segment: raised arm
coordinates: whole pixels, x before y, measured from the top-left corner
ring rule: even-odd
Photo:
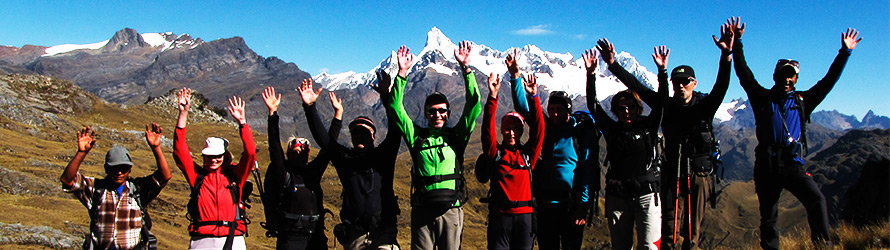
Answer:
[[[756,80],[752,72],[748,66],[744,55],[743,46],[741,39],[745,29],[745,24],[740,22],[740,17],[732,17],[727,21],[733,29],[734,36],[732,57],[735,62],[734,67],[741,86],[747,93],[750,100],[753,97],[760,98],[766,90]]]
[[[543,146],[543,142],[545,134],[545,120],[541,106],[540,99],[537,93],[537,77],[532,75],[526,77],[523,85],[525,90],[528,94],[527,101],[532,104],[530,107],[530,114],[534,116],[528,120],[530,131],[528,143],[528,147],[533,149],[529,164],[532,169],[536,166]]]
[[[182,88],[178,95],[178,103],[179,115],[176,127],[174,133],[174,151],[173,156],[176,164],[190,185],[194,185],[194,181],[196,176],[195,167],[186,139],[186,126],[187,116],[191,100],[190,99],[192,91],[186,88]]]
[[[607,130],[615,126],[617,122],[611,119],[606,112],[602,107],[599,102],[597,98],[596,89],[596,78],[595,74],[587,73],[586,89],[587,101],[588,109],[594,116],[598,126],[603,130]],[[589,62],[592,63],[591,67],[597,67],[596,59]],[[592,70],[588,72],[594,72]]]
[[[329,148],[332,139],[336,142],[336,138],[331,138],[325,132],[325,128],[315,105],[317,99],[322,89],[314,90],[313,85],[313,81],[310,79],[304,79],[300,87],[298,88],[303,104],[302,104],[305,114],[307,120],[307,124],[313,137],[320,148],[325,149]],[[342,112],[340,114],[342,118]]]
[[[667,100],[658,99],[658,95],[652,90],[645,86],[633,75],[621,66],[615,59],[615,52],[614,45],[610,43],[608,39],[604,38],[597,41],[597,49],[600,53],[609,70],[621,82],[630,89],[638,93],[643,100],[651,105],[662,106]],[[667,54],[663,54],[663,61],[666,65],[667,59]],[[670,51],[663,47],[660,47],[667,53]],[[658,54],[658,47],[656,47],[656,54]],[[656,59],[656,64],[658,64],[658,60]],[[662,65],[658,67],[665,67]]]
[[[846,32],[842,33],[842,46],[830,67],[826,75],[811,88],[802,94],[805,101],[806,114],[810,115],[817,105],[821,103],[839,79],[840,76],[852,51],[858,44],[858,43],[863,38],[858,38],[859,32],[854,29],[848,28]]]
[[[256,162],[256,151],[254,138],[249,126],[246,121],[245,112],[245,102],[240,97],[234,96],[228,100],[230,105],[228,109],[232,117],[238,121],[240,129],[240,134],[243,144],[243,149],[239,163],[235,166],[234,171],[239,180],[239,187],[243,185],[248,178],[251,167]]]
[[[391,117],[394,117],[391,109],[384,108],[388,118],[387,125],[387,134],[379,146],[385,150],[387,155],[392,155],[392,159],[395,160],[398,150],[400,144],[399,137],[401,134],[398,127]],[[378,70],[376,74],[377,76],[377,80],[376,84],[371,83],[371,88],[375,90],[378,94],[382,104],[385,106],[391,105],[392,101],[391,91],[392,87],[392,80],[390,75],[383,70]]]
[[[397,58],[399,67],[399,71],[398,75],[395,79],[394,84],[391,88],[391,103],[383,105],[389,110],[387,111],[391,122],[395,122],[405,139],[406,144],[410,147],[414,144],[414,125],[412,121],[405,110],[403,102],[405,86],[407,83],[407,72],[413,60],[413,56],[410,52],[410,49],[403,45],[397,53]]]
[[[465,103],[461,118],[455,127],[458,135],[464,143],[468,142],[475,125],[476,120],[482,112],[482,108],[480,104],[480,96],[475,76],[472,70],[469,66],[469,57],[471,50],[471,46],[469,41],[462,41],[460,44],[459,49],[455,50],[455,55],[465,76],[466,90]]]
[[[731,24],[728,23],[721,26],[721,36],[718,40],[716,36],[712,36],[716,45],[721,51],[719,62],[717,78],[711,93],[702,99],[701,103],[707,112],[712,117],[722,102],[728,90],[730,79],[731,63],[732,57],[731,57],[734,34]]]
[[[489,96],[488,97],[484,108],[484,112],[482,124],[482,133],[481,137],[482,149],[488,159],[495,159],[497,154],[497,136],[496,119],[498,95],[498,91],[500,87],[500,75],[491,73],[488,79]],[[480,170],[479,171],[487,172],[491,170]]]
[[[527,94],[524,89],[519,71],[518,62],[518,49],[514,49],[513,53],[508,55],[505,60],[505,63],[511,76],[511,93],[514,109],[524,117],[528,117],[529,109],[529,104],[526,97]]]
[[[265,185],[268,187],[278,188],[282,186],[286,177],[285,175],[284,162],[285,160],[283,150],[280,139],[279,122],[280,117],[277,110],[281,100],[281,94],[276,94],[273,87],[267,87],[262,96],[269,111],[269,116],[267,120],[267,125],[268,147],[270,159],[270,163],[266,173],[266,181]]]
[[[81,131],[77,132],[77,138],[78,150],[74,157],[68,164],[60,177],[60,181],[64,187],[71,187],[74,183],[80,166],[82,162],[91,149],[95,146],[96,141],[95,136],[95,132],[88,126],[81,128]]]
[[[145,125],[146,129],[145,133],[147,142],[152,151],[158,167],[157,171],[153,174],[155,179],[162,186],[173,177],[169,166],[166,160],[160,145],[162,134],[162,128],[155,123]]]

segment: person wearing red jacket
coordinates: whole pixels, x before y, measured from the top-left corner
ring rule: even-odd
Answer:
[[[178,107],[180,111],[174,136],[174,160],[185,176],[193,192],[189,205],[191,224],[188,229],[191,237],[189,249],[247,249],[243,236],[246,231],[246,225],[244,220],[240,219],[243,215],[238,209],[242,187],[249,176],[250,166],[256,161],[255,146],[253,135],[246,121],[244,109],[244,102],[238,97],[229,98],[229,112],[239,123],[240,134],[244,148],[238,165],[232,163],[232,155],[228,150],[228,141],[218,137],[210,137],[206,139],[205,146],[202,151],[203,164],[199,165],[191,158],[191,153],[185,140],[188,110],[190,105],[191,90],[183,87],[178,96]],[[194,190],[197,184],[200,190]]]
[[[544,138],[544,118],[537,92],[536,78],[532,76],[526,77],[524,86],[530,106],[531,121],[529,121],[530,133],[527,143],[523,145],[519,141],[523,133],[523,116],[516,112],[509,112],[501,118],[501,127],[502,143],[498,146],[495,125],[498,95],[501,80],[499,75],[490,74],[488,81],[490,93],[484,108],[482,141],[483,159],[487,160],[487,164],[477,164],[477,178],[484,183],[491,179],[489,207],[488,242],[488,249],[532,249],[534,237],[533,213],[534,209],[531,188],[531,172],[540,155]],[[518,74],[513,74],[512,79],[517,82],[520,78]]]

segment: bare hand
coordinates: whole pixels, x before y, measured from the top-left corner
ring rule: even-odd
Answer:
[[[845,49],[850,49],[850,50],[854,49],[857,45],[862,39],[861,37],[857,39],[859,33],[856,29],[848,28],[846,32],[842,34],[842,48]]]
[[[670,52],[670,49],[667,49],[666,46],[662,45],[663,46],[657,46],[654,48],[654,52],[652,55],[652,57],[656,65],[659,70],[665,70],[667,69],[667,65]]]
[[[741,23],[740,21],[740,17],[732,17],[727,21],[733,29],[733,31],[732,31],[734,35],[736,40],[741,39],[742,36],[745,30],[745,23]]]
[[[281,99],[281,95],[279,94],[276,95],[274,88],[270,86],[265,89],[262,95],[264,101],[269,111],[270,116],[275,112],[276,112],[280,103]]]
[[[582,54],[582,58],[584,62],[587,74],[590,75],[594,75],[595,73],[596,68],[598,65],[598,53],[597,51],[593,49],[589,49],[589,50],[583,52]]]
[[[301,85],[298,89],[302,100],[304,104],[309,105],[314,105],[322,89],[320,87],[316,92],[313,88],[313,79],[304,79]]]
[[[182,88],[179,93],[178,96],[178,107],[181,112],[187,112],[189,108],[190,104],[190,99],[192,92],[192,90],[187,88]]]
[[[470,69],[468,64],[469,62],[469,58],[471,50],[471,45],[469,41],[461,41],[458,49],[455,49],[454,54],[456,59],[460,65],[464,73],[467,74],[471,73],[471,69]]]
[[[612,65],[615,61],[615,52],[613,44],[612,44],[605,38],[598,40],[596,48],[599,50],[600,54],[604,61],[608,65]]]
[[[500,86],[501,79],[499,74],[490,73],[488,79],[489,97],[495,99],[499,98],[497,97]]]
[[[337,98],[336,94],[332,91],[330,91],[329,94],[331,104],[335,112],[343,112],[342,99],[338,98]]]
[[[162,135],[162,129],[159,125],[155,123],[151,123],[150,125],[148,124],[145,125],[146,129],[145,134],[147,143],[148,143],[150,147],[154,148],[155,147],[159,147]]]
[[[95,131],[88,126],[83,127],[81,131],[77,133],[78,139],[78,152],[88,152],[94,147],[97,140],[95,138]]]
[[[720,48],[723,53],[727,54],[731,52],[734,38],[733,28],[731,23],[727,23],[722,25],[721,26],[721,36],[719,41],[717,37],[712,35],[712,37],[717,47]]]
[[[512,54],[508,54],[505,60],[505,63],[511,76],[511,79],[517,79],[520,77],[519,74],[519,69],[517,59],[518,61],[518,49],[515,49]]]
[[[244,106],[245,108],[245,103],[240,97],[234,96],[228,100],[230,105],[228,109],[231,115],[241,124],[246,124],[245,111]]]
[[[414,58],[412,53],[410,53],[410,49],[404,45],[402,45],[397,53],[397,59],[399,67],[399,72],[397,76],[406,77],[410,66]]]
[[[523,86],[526,93],[529,98],[533,97],[533,96],[537,95],[537,82],[536,84],[537,77],[533,74],[529,74],[531,75],[526,75],[524,78],[524,82]]]
[[[369,86],[382,96],[390,93],[392,86],[392,81],[391,77],[387,72],[381,69],[376,72],[377,80],[376,84],[372,82]]]

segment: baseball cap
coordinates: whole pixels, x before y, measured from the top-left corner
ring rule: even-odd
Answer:
[[[799,63],[797,60],[789,59],[779,59],[776,65],[775,72],[779,72],[781,70],[786,67],[791,67],[794,71],[795,74],[799,74]]]
[[[132,166],[133,164],[127,149],[123,147],[119,146],[114,146],[107,152],[105,162],[105,166],[112,166],[125,165]]]
[[[227,152],[227,147],[229,143],[226,139],[218,137],[208,137],[205,141],[205,148],[200,152],[204,155],[221,155]]]
[[[682,65],[673,69],[671,73],[671,78],[686,78],[690,77],[695,78],[695,74],[693,68],[687,65]]]

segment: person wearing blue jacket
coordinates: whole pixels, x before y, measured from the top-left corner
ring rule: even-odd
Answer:
[[[566,92],[556,91],[550,93],[545,116],[545,136],[540,160],[533,172],[532,190],[538,206],[537,219],[537,239],[540,249],[580,249],[587,215],[592,203],[590,197],[599,191],[599,182],[594,180],[599,174],[599,136],[592,120],[579,115],[572,115],[572,101]],[[514,107],[524,118],[529,119],[529,106],[522,83],[517,62],[519,54],[515,51],[506,60],[509,73],[511,74],[511,90]]]
[[[779,236],[776,224],[778,216],[777,205],[781,191],[785,188],[805,206],[812,239],[817,247],[831,244],[829,236],[829,224],[825,197],[819,189],[813,178],[804,168],[806,151],[805,125],[816,106],[821,103],[838,80],[849,57],[861,38],[857,39],[859,33],[854,29],[849,29],[842,35],[841,48],[825,76],[810,89],[801,91],[795,88],[800,70],[798,61],[782,59],[777,62],[773,76],[774,86],[769,89],[762,87],[756,80],[746,62],[740,38],[746,29],[739,18],[733,18],[732,25],[736,34],[732,53],[739,82],[746,92],[755,117],[756,135],[758,143],[755,149],[754,177],[755,189],[758,199],[761,217],[760,234],[760,244],[763,249],[779,249]]]

